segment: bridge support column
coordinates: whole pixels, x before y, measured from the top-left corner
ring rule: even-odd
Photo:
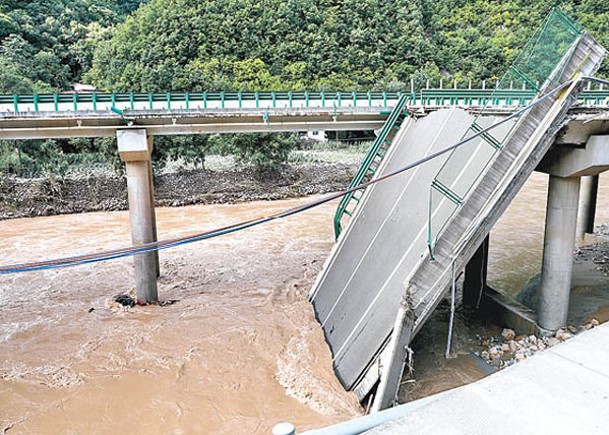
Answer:
[[[563,144],[552,148],[543,159],[537,169],[550,175],[540,295],[538,307],[538,324],[542,333],[551,333],[566,324],[568,310],[573,258],[572,258],[575,241],[578,213],[580,186],[580,178],[586,176],[594,176],[609,169],[609,135],[593,135],[588,137],[584,147]],[[585,182],[582,202],[581,211],[582,228],[589,229],[593,224],[593,214],[596,193],[595,180]]]
[[[599,175],[592,175],[590,176],[582,176],[581,179],[579,203],[577,222],[576,239],[579,240],[583,240],[586,233],[594,233],[594,226],[598,189]]]
[[[154,205],[154,186],[153,169],[151,159],[148,159],[149,178],[149,182],[151,199],[151,215],[153,230],[153,240],[154,242],[158,241],[157,227],[156,220],[156,213]],[[156,274],[157,278],[160,277],[160,269],[159,250],[154,251],[155,258]],[[147,139],[148,144],[148,148],[152,153],[153,147],[153,136],[148,136]]]
[[[155,241],[156,231],[150,160],[152,141],[147,138],[145,129],[117,130],[117,138],[119,154],[126,165],[129,209],[133,245],[136,246]],[[135,273],[137,297],[140,302],[153,303],[158,301],[157,280],[157,256],[153,251],[134,256]]]
[[[488,261],[489,241],[489,236],[487,236],[467,265],[465,269],[463,288],[463,304],[471,308],[478,309],[487,280]]]
[[[568,312],[573,260],[580,182],[579,177],[566,178],[550,175],[548,197],[544,246],[540,293],[538,307],[538,323],[542,333],[551,334],[566,325]]]

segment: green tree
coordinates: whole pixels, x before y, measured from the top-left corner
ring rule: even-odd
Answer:
[[[397,79],[406,80],[432,51],[424,34],[419,2],[400,0],[389,2],[378,0],[304,0],[294,1],[272,0],[227,0],[223,1],[153,0],[139,8],[124,24],[118,26],[111,39],[100,44],[95,53],[93,67],[85,77],[101,88],[114,91],[211,90],[223,86],[222,90],[267,90],[350,88],[369,88],[381,78],[390,74]]]
[[[226,145],[227,149],[236,155],[238,163],[247,166],[251,165],[260,172],[266,172],[278,170],[287,160],[289,153],[298,146],[298,140],[295,134],[289,133],[254,133],[252,134],[239,134],[227,136],[222,138]]]

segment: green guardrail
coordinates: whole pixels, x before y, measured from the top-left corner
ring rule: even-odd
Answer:
[[[535,98],[537,92],[533,89],[493,89],[424,89],[407,93],[400,92],[324,91],[319,92],[305,91],[267,92],[209,92],[123,93],[71,93],[20,95],[0,95],[0,106],[12,112],[26,111],[23,105],[28,105],[27,110],[42,111],[59,111],[61,106],[69,105],[70,110],[99,110],[100,106],[113,106],[122,109],[133,109],[145,105],[148,110],[161,103],[168,110],[175,109],[180,106],[186,109],[208,109],[210,106],[224,108],[229,104],[240,109],[247,105],[257,108],[295,107],[323,107],[330,108],[353,107],[378,107],[380,101],[382,107],[391,107],[404,95],[410,95],[412,106],[476,105],[480,106],[523,105]],[[584,105],[609,106],[609,90],[600,89],[585,89],[580,95],[580,100]]]
[[[369,180],[376,172],[386,152],[391,145],[392,141],[404,120],[410,116],[407,110],[407,103],[412,97],[409,95],[403,95],[399,100],[391,112],[380,133],[376,138],[367,153],[358,171],[350,183],[349,188],[356,187]],[[343,196],[337,208],[334,218],[334,226],[335,236],[337,239],[342,230],[341,220],[346,215],[351,217],[357,205],[361,200],[365,189],[361,189]]]
[[[382,101],[385,106],[390,102],[396,101],[402,96],[402,92],[323,91],[318,92],[306,91],[287,91],[283,92],[191,92],[179,93],[175,92],[157,93],[102,93],[98,92],[86,93],[37,94],[29,95],[0,95],[0,105],[9,106],[14,112],[19,112],[19,105],[33,105],[35,111],[39,111],[42,106],[51,106],[55,112],[59,110],[59,105],[68,104],[74,110],[78,110],[79,104],[88,104],[87,110],[92,105],[94,111],[101,104],[120,105],[122,109],[127,102],[127,108],[134,109],[137,103],[145,103],[151,110],[155,103],[163,103],[167,109],[175,108],[177,103],[182,103],[186,109],[202,108],[207,109],[211,102],[215,106],[226,107],[227,103],[236,102],[239,109],[247,102],[253,102],[255,107],[277,107],[280,102],[287,103],[287,107],[301,106],[308,107],[318,107],[320,102],[322,107],[335,107],[339,108],[343,106],[362,107],[373,107],[378,101]]]

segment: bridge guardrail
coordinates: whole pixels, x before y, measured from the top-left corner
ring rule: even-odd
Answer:
[[[156,93],[76,93],[13,95],[0,95],[0,111],[13,113],[26,112],[46,112],[98,110],[109,110],[113,107],[123,110],[226,109],[314,108],[346,108],[350,107],[371,108],[392,108],[403,95],[409,95],[411,106],[521,106],[535,99],[536,91],[532,89],[492,89],[424,89],[414,92],[310,91],[264,92],[178,92]],[[599,89],[587,89],[580,94],[580,101],[587,106],[609,106],[609,90]]]
[[[357,187],[364,182],[370,180],[375,174],[386,152],[391,145],[394,138],[401,125],[410,115],[407,110],[407,104],[411,97],[404,94],[399,100],[390,114],[388,119],[368,151],[358,171],[350,183],[349,188]],[[335,213],[334,224],[335,237],[338,238],[342,230],[342,220],[345,215],[351,217],[364,194],[364,190],[359,190],[350,193],[342,197]],[[351,210],[347,210],[351,202],[355,204]]]

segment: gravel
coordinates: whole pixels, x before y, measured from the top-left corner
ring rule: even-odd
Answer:
[[[479,344],[482,349],[474,353],[483,359],[490,365],[499,370],[525,360],[538,353],[555,346],[574,337],[579,332],[593,328],[599,325],[599,321],[594,318],[586,324],[582,325],[578,328],[571,326],[559,329],[554,336],[548,337],[543,337],[535,335],[516,335],[514,331],[510,329],[504,328],[500,336],[494,336],[486,337],[478,336]]]

